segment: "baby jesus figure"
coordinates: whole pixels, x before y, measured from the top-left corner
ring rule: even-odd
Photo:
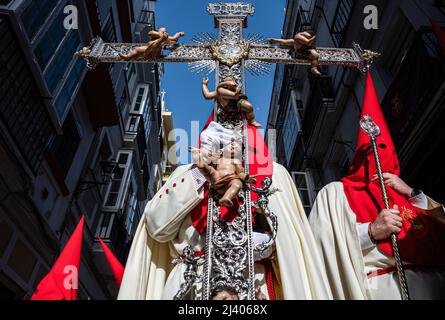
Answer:
[[[184,36],[185,32],[178,32],[173,36],[169,36],[167,32],[166,28],[160,28],[157,30],[153,30],[148,33],[150,40],[147,45],[134,47],[128,54],[119,54],[122,59],[126,61],[135,60],[142,56],[143,58],[148,59],[153,59],[160,58],[162,55],[163,47],[167,44],[173,44],[177,42],[181,36]]]
[[[208,79],[204,77],[202,84],[202,91],[204,98],[208,100],[212,99],[216,100],[221,107],[227,112],[246,112],[247,119],[250,125],[257,127],[261,127],[261,124],[255,121],[255,116],[252,104],[248,100],[246,95],[240,93],[241,90],[239,86],[236,82],[234,78],[229,76],[224,78],[222,83],[221,81],[217,86],[217,90],[210,92],[207,86],[208,84]]]
[[[314,43],[316,36],[312,36],[309,32],[300,32],[296,33],[293,39],[280,39],[270,38],[269,41],[270,44],[276,43],[284,46],[293,48],[296,52],[301,49],[305,50],[309,53],[309,57],[311,61],[311,72],[316,75],[321,75],[317,67],[318,66],[319,56],[318,52],[316,50]]]
[[[225,147],[221,153],[207,152],[207,151],[191,147],[189,149],[193,154],[193,160],[201,172],[210,184],[210,187],[223,197],[218,201],[222,205],[229,207],[233,206],[233,199],[239,192],[243,186],[243,183],[255,183],[255,179],[246,174],[243,167],[241,159],[241,148],[238,142],[233,141]],[[211,165],[207,164],[204,160],[204,156],[216,163],[216,169]]]

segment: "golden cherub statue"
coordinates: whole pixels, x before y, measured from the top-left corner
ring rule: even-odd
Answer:
[[[284,46],[294,48],[295,52],[300,51],[307,51],[308,54],[311,61],[311,72],[316,75],[321,75],[317,67],[318,67],[319,55],[315,47],[314,43],[316,36],[312,36],[309,32],[300,32],[296,33],[293,39],[278,39],[272,38],[268,39],[270,44],[276,43]]]
[[[207,86],[208,84],[208,79],[204,77],[202,84],[202,91],[204,98],[208,100],[213,99],[227,112],[231,113],[236,112],[246,112],[246,116],[248,121],[250,125],[257,127],[261,127],[261,124],[255,121],[255,115],[254,110],[252,104],[248,100],[245,94],[240,93],[241,89],[234,78],[230,76],[223,78],[223,82],[220,82],[217,86],[217,90],[210,92]]]
[[[173,36],[169,36],[167,32],[166,28],[160,28],[157,30],[153,30],[148,33],[150,40],[147,45],[134,47],[128,54],[120,54],[121,58],[126,61],[135,60],[142,56],[145,59],[156,59],[161,57],[164,46],[168,44],[173,44],[177,42],[181,36],[185,36],[185,32],[178,32]]]

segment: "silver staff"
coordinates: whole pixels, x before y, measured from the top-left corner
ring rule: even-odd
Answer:
[[[376,137],[380,135],[380,129],[376,123],[372,119],[369,115],[364,115],[360,121],[360,125],[363,130],[366,134],[370,136],[375,159],[380,186],[382,192],[383,200],[386,209],[390,209],[387,193],[384,182],[376,141]],[[402,300],[410,300],[409,296],[405,272],[403,266],[400,256],[398,244],[397,235],[393,233],[391,236],[391,239],[397,271],[402,293]]]

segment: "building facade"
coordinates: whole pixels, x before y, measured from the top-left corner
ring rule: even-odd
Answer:
[[[440,159],[441,148],[445,141],[445,134],[441,128],[445,115],[445,65],[438,41],[428,18],[435,20],[441,27],[445,28],[445,2],[434,0],[423,1],[417,0],[400,1],[344,0],[327,1],[317,0],[287,0],[286,15],[282,32],[283,38],[290,38],[298,31],[309,30],[317,34],[316,45],[322,47],[352,47],[353,40],[363,47],[383,54],[375,62],[371,69],[377,92],[397,150],[401,167],[401,178],[443,203],[445,199],[441,182],[445,178]],[[286,166],[293,175],[308,214],[318,191],[327,183],[341,179],[346,174],[353,157],[359,125],[366,76],[356,70],[339,67],[321,67],[323,76],[317,77],[310,74],[307,66],[277,66],[275,76],[267,127],[269,132],[266,136],[275,136],[276,160]],[[377,14],[377,29],[365,29],[364,19],[370,15],[370,4]]]
[[[125,263],[134,233],[146,203],[162,184],[163,175],[164,131],[160,82],[164,66],[156,64],[127,64],[101,65],[93,71],[87,71],[83,60],[73,56],[74,52],[87,45],[97,35],[110,42],[147,42],[149,31],[155,28],[155,1],[141,0],[2,0],[0,4],[1,61],[0,150],[0,299],[26,299],[33,293],[37,284],[49,270],[81,217],[85,214],[85,223],[81,267],[79,271],[79,299],[114,299],[118,290],[97,239],[100,235],[121,262]],[[66,28],[66,17],[74,12],[78,27]]]

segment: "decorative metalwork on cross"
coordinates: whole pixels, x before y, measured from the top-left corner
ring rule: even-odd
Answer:
[[[295,51],[288,47],[279,46],[270,44],[260,35],[253,35],[243,38],[243,28],[247,26],[247,17],[254,14],[254,8],[252,4],[238,2],[240,3],[208,3],[207,11],[215,18],[215,25],[219,30],[219,36],[208,33],[201,33],[194,37],[194,44],[178,44],[179,35],[175,39],[153,40],[147,44],[125,43],[106,43],[100,37],[96,37],[90,46],[82,49],[75,54],[82,57],[86,60],[88,68],[93,69],[99,63],[117,63],[130,61],[136,63],[171,62],[185,62],[190,63],[191,70],[200,73],[209,73],[217,69],[217,81],[228,75],[233,76],[242,84],[244,83],[244,71],[246,70],[256,75],[270,72],[270,64],[290,64],[311,65],[311,59],[305,50]],[[355,68],[364,71],[372,64],[374,58],[380,54],[367,50],[362,50],[359,45],[354,43],[352,48],[315,48],[319,55],[318,64],[323,65],[341,66]],[[148,51],[156,46],[160,46],[159,55],[148,54],[134,55],[130,58],[124,58],[136,49]]]

